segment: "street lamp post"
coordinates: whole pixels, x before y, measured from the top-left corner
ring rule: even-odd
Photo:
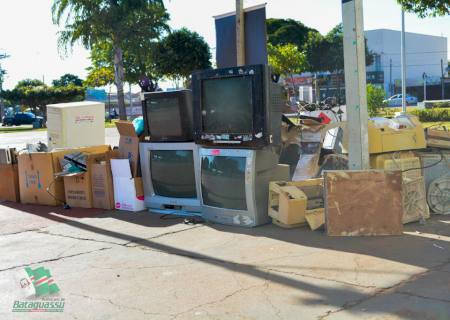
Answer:
[[[424,96],[423,100],[424,102],[427,98],[427,90],[426,92],[427,84],[427,74],[424,72],[422,76],[423,76],[424,90]]]
[[[401,42],[401,58],[402,84],[402,113],[406,115],[406,57],[405,36],[405,12],[402,7],[402,12],[401,17],[402,21]]]

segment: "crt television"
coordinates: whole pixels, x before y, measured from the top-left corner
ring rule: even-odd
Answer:
[[[216,149],[200,148],[201,174],[201,201],[203,218],[209,221],[230,225],[249,227],[265,224],[270,221],[268,214],[268,187],[270,181],[289,180],[289,165],[278,165],[278,155],[271,147],[257,150],[245,149]]]
[[[145,127],[145,136],[149,136],[151,142],[174,142],[193,141],[193,121],[192,98],[192,92],[189,90],[176,90],[174,91],[164,91],[144,93],[141,94],[143,116]]]
[[[194,72],[192,76],[192,83],[194,107],[194,139],[198,144],[207,145],[231,145],[237,148],[249,148],[256,149],[271,144],[279,145],[281,138],[281,118],[284,101],[282,87],[274,81],[270,67],[266,65],[249,65],[247,66],[218,69],[212,69]]]
[[[167,214],[192,215],[200,215],[201,210],[200,203],[200,185],[198,149],[197,145],[192,142],[176,143],[153,143],[141,142],[140,147],[141,166],[145,197],[144,201],[146,206],[153,212]]]

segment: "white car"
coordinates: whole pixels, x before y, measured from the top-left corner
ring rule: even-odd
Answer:
[[[387,106],[391,107],[395,107],[402,106],[402,94],[397,94],[383,101]],[[406,104],[409,105],[417,105],[418,100],[417,97],[412,96],[407,94],[406,97]]]

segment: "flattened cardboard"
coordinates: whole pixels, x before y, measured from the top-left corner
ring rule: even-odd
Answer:
[[[90,173],[86,172],[64,177],[65,192],[65,196],[66,202],[69,206],[73,207],[82,208],[92,208],[92,190],[90,184],[89,174]]]
[[[402,221],[403,213],[402,180],[401,171],[370,171],[325,171],[325,206],[327,234],[333,236],[391,235],[401,235],[403,231],[403,225]]]
[[[103,163],[93,164],[91,168],[92,189],[93,203],[93,207],[96,208],[111,210],[115,208],[114,195],[112,178],[111,167],[108,162],[101,162]]]
[[[19,202],[20,200],[19,186],[18,173],[18,168],[17,164],[0,164],[0,200],[5,201]]]
[[[127,159],[111,159],[111,166],[113,178],[115,204],[115,208],[119,210],[130,211],[135,212],[145,210],[143,191],[142,178],[131,178],[130,164]]]
[[[134,177],[141,177],[140,167],[139,146],[139,142],[142,141],[142,138],[138,137],[135,131],[133,123],[128,121],[119,121],[115,123],[120,135],[119,144],[119,157],[122,159],[129,159],[131,167],[131,171]]]
[[[96,163],[108,160],[108,152],[105,153],[87,154],[87,158],[86,162],[87,166],[87,172],[81,173],[72,174],[64,177],[65,191],[65,196],[66,202],[69,206],[73,207],[88,208],[93,208],[92,171],[92,166]]]

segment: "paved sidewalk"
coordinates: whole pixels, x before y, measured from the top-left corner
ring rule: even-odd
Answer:
[[[24,149],[27,143],[32,143],[34,144],[40,142],[47,144],[47,131],[23,131],[25,132],[3,133],[0,132],[0,148],[10,147],[14,147],[20,149]],[[105,143],[111,145],[118,146],[119,136],[118,132],[116,128],[105,128]]]
[[[236,228],[210,224],[200,225],[185,225],[181,219],[171,220],[143,212],[138,214],[74,209],[67,211],[59,208],[2,203],[0,209],[0,319],[267,319],[450,319],[450,217],[436,215],[424,225],[410,224],[403,236],[387,237],[330,238],[319,232],[312,232],[306,228],[283,230],[271,225],[250,229]],[[19,281],[25,265],[34,268],[42,266],[50,270],[60,290],[57,296],[65,299],[64,313],[12,313],[12,306],[23,294]]]

